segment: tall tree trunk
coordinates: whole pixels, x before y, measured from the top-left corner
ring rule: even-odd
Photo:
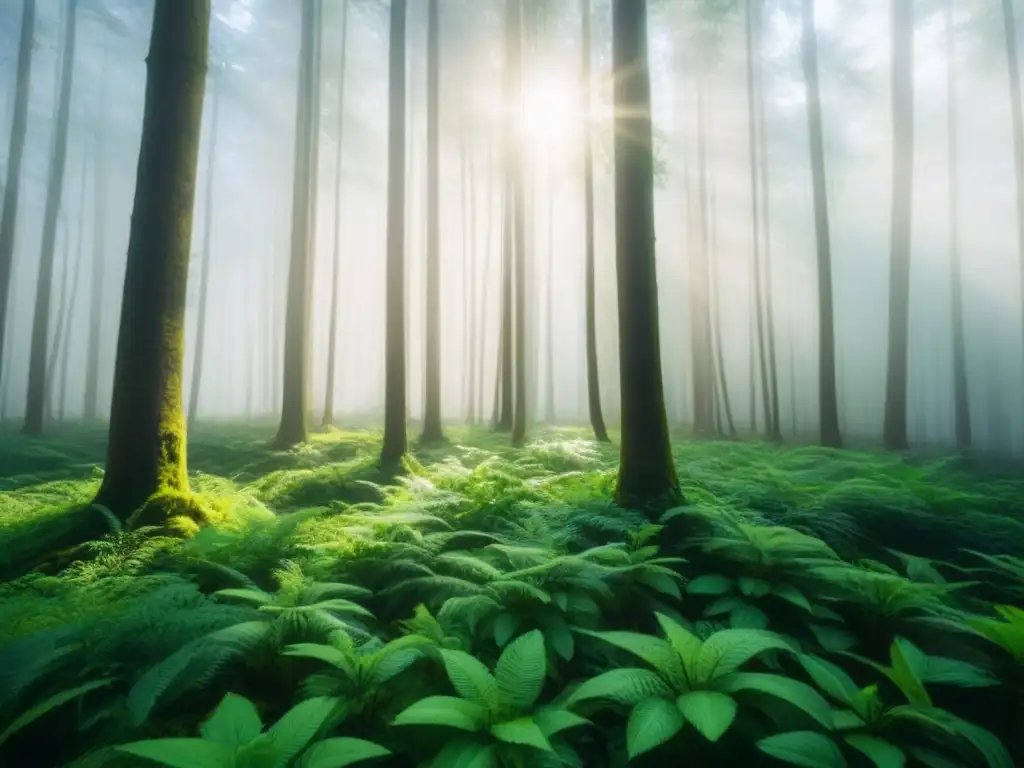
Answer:
[[[318,0],[303,0],[298,93],[292,213],[291,252],[288,273],[284,339],[281,422],[273,444],[280,449],[287,448],[307,440],[308,358],[310,281],[312,268],[314,206],[317,162],[316,135],[319,130],[316,91],[319,84],[317,75],[319,56]]]
[[[488,155],[487,172],[484,177],[487,185],[486,202],[487,209],[485,239],[485,253],[487,261],[484,271],[477,312],[480,322],[480,329],[477,335],[477,370],[478,402],[481,418],[485,401],[485,357],[487,333],[489,329],[488,318],[491,314],[487,310],[490,305],[489,299],[495,266],[500,262],[500,249],[494,246],[494,226],[495,188],[493,171],[494,167],[492,143],[488,139]],[[497,426],[499,393],[493,399],[492,426]],[[500,385],[500,372],[496,366],[495,393]],[[500,362],[500,337],[496,358]]]
[[[763,285],[761,271],[759,194],[758,173],[760,167],[759,158],[758,126],[756,104],[758,100],[754,41],[755,7],[759,0],[747,0],[745,18],[746,66],[747,87],[746,91],[748,127],[748,148],[750,177],[752,264],[753,268],[755,328],[763,409],[765,415],[766,435],[770,437],[773,421],[768,380],[768,368],[765,341]]]
[[[717,203],[714,186],[707,184],[707,217],[709,221],[710,287],[712,319],[713,323],[713,338],[720,404],[728,427],[728,434],[731,439],[736,439],[737,433],[733,416],[724,360],[724,345],[722,339],[721,306],[721,282],[719,264]],[[705,195],[702,191],[701,199],[703,208]],[[720,422],[717,429],[724,434]]]
[[[546,280],[545,290],[546,294],[546,362],[545,366],[546,378],[545,405],[546,409],[545,416],[546,423],[552,424],[556,421],[555,403],[553,330],[554,324],[554,292],[553,288],[555,251],[554,246],[554,220],[555,212],[553,175],[549,164],[548,181],[547,251]]]
[[[514,396],[513,333],[514,317],[513,294],[513,264],[518,243],[515,228],[515,186],[513,179],[516,160],[515,145],[519,139],[510,128],[511,119],[502,122],[503,195],[502,200],[502,297],[500,331],[500,354],[499,363],[501,406],[497,428],[504,431],[512,430],[514,421]],[[504,102],[510,105],[516,103],[516,92],[518,56],[513,66],[514,30],[518,36],[518,0],[506,0],[505,24],[504,79],[503,86]],[[513,17],[516,25],[513,30]]]
[[[620,377],[622,411],[620,469],[614,498],[622,506],[663,506],[677,503],[681,496],[672,459],[665,406],[661,367],[655,251],[651,92],[647,45],[647,0],[613,0],[613,71],[619,73],[614,82],[614,143],[616,250],[618,296]]]
[[[108,92],[109,66],[109,50],[104,46],[99,99],[99,107],[93,118],[97,123],[94,136],[93,164],[94,210],[92,268],[90,283],[90,309],[83,413],[86,420],[95,420],[100,412],[99,373],[101,350],[106,250],[106,220],[107,216],[105,175],[107,170],[105,127]]]
[[[427,213],[426,314],[425,397],[423,430],[421,439],[426,442],[443,440],[441,417],[441,360],[440,233],[439,112],[439,63],[440,59],[439,34],[439,0],[428,0],[427,123]]]
[[[81,170],[82,177],[78,205],[77,240],[73,267],[70,271],[70,291],[66,279],[62,302],[65,306],[61,311],[55,336],[54,355],[50,362],[49,371],[55,372],[59,385],[57,399],[57,420],[63,422],[65,418],[66,399],[68,383],[70,343],[73,326],[72,320],[77,303],[84,249],[85,214],[87,197],[87,179],[89,164],[89,145],[85,144],[83,151],[84,155]],[[53,372],[48,377],[51,387],[54,379]],[[70,266],[65,254],[65,271]],[[59,360],[59,370],[55,367]]]
[[[63,319],[66,308],[66,298],[70,291],[71,235],[66,215],[62,211],[58,218],[58,226],[62,229],[64,236],[62,247],[57,247],[55,242],[55,251],[59,252],[60,278],[56,305],[57,326],[48,345],[46,367],[47,372],[46,383],[47,390],[44,397],[46,419],[51,422],[56,418],[55,413],[56,402],[53,396],[53,387],[59,353],[60,340],[63,332]]]
[[[386,348],[384,435],[380,463],[386,469],[396,468],[407,449],[406,417],[405,298],[405,266],[404,251],[405,229],[405,168],[406,36],[407,0],[392,0],[390,12],[389,66],[388,161]]]
[[[907,432],[907,386],[911,249],[914,108],[913,103],[913,40],[914,28],[913,5],[905,0],[892,0],[892,83],[893,159],[891,245],[889,289],[889,328],[885,410],[883,437],[885,447],[891,450],[906,450],[909,446]]]
[[[466,300],[466,316],[468,329],[466,362],[468,366],[467,387],[468,392],[467,415],[467,423],[475,425],[477,421],[478,353],[479,324],[483,321],[478,310],[479,274],[478,256],[480,252],[477,222],[477,183],[474,159],[473,145],[471,143],[467,150],[466,182],[468,190],[468,212],[470,224],[469,249],[467,253],[469,291]]]
[[[187,415],[189,427],[197,420],[204,357],[209,300],[210,266],[212,258],[211,244],[214,221],[213,201],[215,197],[216,155],[219,130],[220,97],[222,86],[218,81],[218,75],[214,74],[211,78],[213,99],[209,138],[209,151],[207,156],[202,253],[199,292],[199,303],[196,327],[195,350]]]
[[[1021,80],[1016,26],[1013,0],[1002,0],[1002,12],[1009,79],[1016,183],[1018,258],[1020,262],[1021,283],[1020,292],[1022,305],[1024,305],[1024,105],[1022,105]]]
[[[818,276],[819,379],[818,385],[820,442],[825,446],[841,447],[842,439],[839,424],[836,384],[836,365],[832,273],[826,174],[824,152],[817,46],[814,16],[814,0],[802,0],[802,61],[807,97],[807,107],[813,192]]]
[[[46,368],[57,219],[60,210],[66,163],[70,113],[71,93],[74,67],[77,18],[77,0],[68,0],[68,15],[64,38],[54,149],[47,193],[31,342],[27,404],[23,432],[28,435],[39,435],[43,431],[48,372]]]
[[[699,204],[694,211],[698,244],[690,250],[689,269],[689,305],[691,324],[691,344],[692,350],[694,430],[697,435],[709,437],[714,433],[713,412],[714,362],[711,337],[709,303],[709,276],[706,221],[702,219],[703,209]],[[704,116],[704,80],[702,75],[697,88],[697,103],[698,143],[705,141]],[[706,173],[704,152],[698,148],[698,184]]]
[[[582,86],[584,98],[583,113],[584,124],[583,137],[585,227],[585,277],[586,352],[587,391],[590,422],[597,441],[610,442],[604,420],[601,402],[597,345],[595,280],[594,181],[592,135],[592,103],[591,50],[592,44],[590,0],[581,0],[583,34],[582,57]]]
[[[956,445],[958,450],[969,450],[972,445],[972,431],[968,392],[968,377],[966,363],[962,276],[959,230],[958,159],[958,130],[956,84],[956,54],[953,21],[953,0],[946,0],[945,11],[947,75],[948,172],[949,176],[949,240],[951,267],[951,311]]]
[[[20,177],[27,129],[28,109],[31,81],[31,61],[36,13],[36,0],[23,0],[12,124],[7,157],[7,172],[0,214],[0,374],[6,383],[9,377],[4,361],[4,349],[7,332],[7,319],[20,191]]]
[[[348,44],[348,0],[342,0],[342,28],[341,51],[338,86],[338,118],[337,123],[334,204],[334,218],[330,318],[329,322],[327,370],[324,411],[322,419],[322,426],[334,425],[334,403],[337,362],[337,344],[340,284],[340,250],[342,209],[341,204],[342,182],[342,141],[344,124],[345,84]]]
[[[210,0],[155,0],[141,141],[115,367],[106,470],[96,500],[124,521],[156,492],[188,492],[186,457],[186,426],[182,406],[182,380],[186,289],[208,48]]]
[[[511,440],[513,445],[520,445],[525,439],[527,421],[528,393],[526,370],[527,337],[526,314],[526,263],[524,160],[521,141],[513,140],[511,155],[511,189],[514,231],[514,289],[515,293],[514,320],[514,360],[515,402]],[[510,52],[508,61],[511,71],[512,85],[511,89],[514,119],[517,126],[522,126],[522,0],[509,0],[507,20]]]

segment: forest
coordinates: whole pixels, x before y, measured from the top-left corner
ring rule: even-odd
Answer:
[[[0,0],[0,766],[15,768],[641,768],[667,765],[832,768],[1013,768],[1024,765],[1024,124],[1020,56],[1024,3],[1017,0]]]

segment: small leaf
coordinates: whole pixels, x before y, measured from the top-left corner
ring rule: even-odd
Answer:
[[[552,747],[537,724],[529,716],[492,725],[490,731],[498,740],[506,743],[523,745],[544,751],[552,752]]]
[[[841,628],[811,623],[809,628],[820,646],[827,652],[836,653],[846,651],[857,645],[858,640],[855,635]]]
[[[731,591],[734,587],[736,583],[732,578],[720,575],[707,574],[698,577],[689,582],[686,588],[687,593],[693,595],[722,595]]]
[[[515,634],[516,631],[522,623],[523,617],[517,613],[505,612],[499,615],[495,620],[493,626],[493,632],[495,643],[499,648],[503,648]]]
[[[887,740],[867,734],[852,734],[845,737],[845,741],[848,745],[864,754],[879,768],[903,768],[908,760],[902,750]]]
[[[702,645],[700,639],[677,622],[662,613],[656,613],[656,617],[662,630],[665,634],[672,647],[684,662],[695,658]]]
[[[773,589],[773,593],[780,598],[809,612],[812,612],[812,607],[807,597],[798,589],[791,585],[786,584],[776,585]]]
[[[769,594],[772,590],[772,585],[761,579],[743,576],[741,576],[737,581],[741,593],[748,597],[758,598]]]
[[[231,768],[234,764],[234,751],[214,742],[196,738],[163,738],[131,743],[118,746],[117,750],[159,763],[170,768]]]
[[[343,768],[361,762],[390,755],[391,751],[372,742],[356,738],[338,737],[323,740],[316,743],[309,748],[298,762],[297,768]]]
[[[753,629],[762,630],[767,629],[769,622],[767,614],[761,609],[756,606],[745,603],[741,603],[730,612],[730,627],[736,629]]]
[[[902,646],[898,639],[892,643],[890,647],[891,668],[887,672],[888,676],[907,698],[908,702],[916,706],[925,707],[932,707],[932,701],[915,669],[923,664],[921,652],[915,647],[908,644]]]
[[[679,578],[678,574],[669,575],[669,573],[642,571],[639,577],[639,581],[645,585],[658,592],[669,596],[679,600],[682,596],[679,584]]]
[[[757,741],[758,749],[770,756],[801,768],[846,768],[847,763],[837,745],[830,739],[822,734],[810,731],[796,731],[774,735]]]
[[[627,748],[630,759],[646,753],[665,743],[680,731],[684,723],[683,715],[674,703],[663,698],[658,697],[643,700],[632,709],[627,725]]]
[[[691,677],[696,681],[706,682],[731,673],[758,654],[771,649],[792,651],[792,647],[779,636],[768,631],[751,629],[726,629],[715,633],[704,642],[691,671]]]
[[[232,693],[227,693],[208,720],[202,725],[200,731],[203,738],[221,745],[232,750],[255,739],[262,730],[262,721],[255,706],[248,698]]]
[[[800,655],[796,658],[817,686],[836,701],[850,706],[860,690],[847,673],[835,664],[815,656],[807,655]]]
[[[678,698],[676,704],[683,716],[707,739],[712,742],[718,741],[734,722],[737,712],[737,705],[734,699],[725,694],[711,691],[694,691],[682,695]]]
[[[535,713],[533,718],[545,737],[549,738],[565,730],[575,727],[592,724],[590,721],[565,709],[554,708],[541,710]]]
[[[533,630],[517,638],[506,647],[497,662],[494,675],[501,698],[501,705],[511,707],[518,710],[532,707],[542,691],[546,674],[546,653],[543,636],[539,630]]]

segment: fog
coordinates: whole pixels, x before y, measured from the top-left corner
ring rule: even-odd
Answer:
[[[216,0],[192,242],[186,354],[186,403],[194,359],[203,241],[209,232],[210,292],[198,420],[270,417],[280,409],[285,286],[288,266],[301,4],[279,0]],[[670,423],[685,428],[691,419],[687,252],[694,239],[692,205],[697,154],[697,81],[704,80],[709,182],[715,204],[711,238],[725,371],[736,422],[744,429],[751,421],[752,227],[743,13],[707,11],[724,4],[651,0],[650,35],[657,172],[656,225],[662,357]],[[885,392],[892,171],[889,0],[816,0],[831,228],[840,421],[845,435],[870,440],[880,436]],[[384,396],[384,355],[387,91],[387,4],[378,0],[351,0],[341,137],[342,190],[335,196],[342,1],[325,0],[312,326],[312,406],[318,413],[324,404],[335,216],[340,217],[340,305],[335,408],[338,422],[379,425]],[[74,419],[83,415],[92,266],[97,255],[104,263],[100,403],[109,406],[122,283],[134,190],[152,6],[142,0],[79,0],[68,160],[61,207],[50,331],[56,341],[61,306],[68,306],[66,389],[52,385],[53,416]],[[1016,190],[1006,54],[995,2],[955,2],[961,248],[971,415],[977,447],[1008,453],[1024,452],[1021,273],[1016,234]],[[501,172],[497,156],[502,68],[502,4],[496,0],[441,0],[441,129],[442,409],[447,421],[467,419],[469,344],[478,339],[483,351],[477,417],[489,420],[495,391],[500,308]],[[525,52],[530,418],[565,424],[586,424],[583,165],[577,98],[581,46],[579,2],[528,2],[530,36]],[[783,433],[813,437],[817,421],[817,276],[804,82],[800,62],[799,1],[768,0],[764,13],[763,74],[768,162],[771,273]],[[914,446],[951,445],[954,438],[945,33],[942,3],[916,2],[909,433]],[[53,133],[64,2],[39,0],[29,113],[0,404],[0,419],[18,419],[25,410],[30,339]],[[411,0],[409,26],[407,217],[409,416],[422,416],[425,347],[426,1]],[[619,416],[610,120],[593,125],[595,148],[598,349],[605,416],[613,426]],[[14,91],[21,2],[0,2],[0,180],[4,179]],[[594,0],[593,90],[599,117],[610,96],[610,17],[608,0]],[[221,98],[216,151],[209,160],[215,91]]]

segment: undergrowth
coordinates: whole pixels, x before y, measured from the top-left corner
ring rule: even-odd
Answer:
[[[517,451],[489,431],[451,429],[449,443],[416,448],[397,477],[376,470],[377,433],[330,430],[291,452],[271,452],[258,428],[222,425],[197,429],[190,445],[194,513],[166,526],[139,518],[125,529],[89,503],[101,479],[102,431],[78,426],[44,441],[0,435],[0,696],[0,764],[22,766],[328,767],[362,764],[448,768],[663,765],[1011,767],[1024,764],[1024,611],[1024,479],[980,471],[966,462],[750,443],[676,443],[675,458],[687,504],[652,520],[612,504],[616,451],[575,430],[550,430]],[[85,543],[74,538],[86,525],[99,534]]]

